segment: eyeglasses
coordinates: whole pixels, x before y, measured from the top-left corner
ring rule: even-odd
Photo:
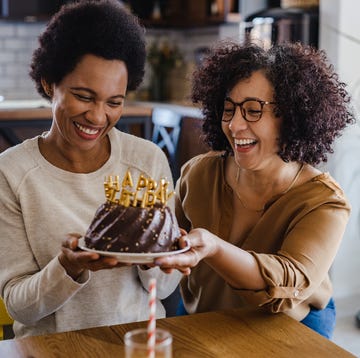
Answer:
[[[245,120],[249,122],[258,122],[261,118],[263,113],[263,109],[264,105],[275,104],[275,102],[264,101],[256,99],[247,99],[243,101],[238,103],[233,101],[230,97],[226,97],[224,103],[224,108],[222,118],[222,122],[230,122],[233,118],[235,114],[236,108],[238,105],[242,115]]]

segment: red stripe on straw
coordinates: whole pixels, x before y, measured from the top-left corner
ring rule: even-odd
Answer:
[[[147,345],[148,351],[148,358],[154,358],[155,356],[155,346],[156,318],[156,280],[157,279],[153,278],[149,280],[149,305],[150,311],[148,325],[147,329],[148,335]]]

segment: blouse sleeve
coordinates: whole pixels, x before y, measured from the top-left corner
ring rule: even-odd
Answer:
[[[287,311],[308,298],[316,292],[327,277],[329,269],[333,262],[343,236],[349,216],[349,205],[345,199],[335,193],[328,202],[314,207],[308,206],[292,220],[285,233],[281,247],[276,253],[272,254],[249,251],[257,261],[262,275],[267,285],[266,289],[257,291],[245,290],[237,290],[239,294],[252,304],[265,307],[273,312]]]

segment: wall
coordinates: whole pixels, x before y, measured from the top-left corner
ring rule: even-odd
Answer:
[[[37,38],[44,27],[44,23],[33,23],[9,22],[0,20],[0,75],[1,79],[0,84],[0,94],[7,99],[28,99],[39,98],[32,82],[28,75],[32,52],[37,45]]]
[[[344,189],[352,205],[352,212],[343,242],[333,265],[331,274],[334,285],[335,296],[360,295],[360,201],[360,162],[359,158],[360,150],[360,127],[358,123],[348,129],[345,133],[336,143],[335,152],[330,158],[327,168]],[[352,0],[322,0],[320,4],[320,47],[326,51],[330,60],[334,65],[342,81],[346,83],[353,98],[353,104],[356,111],[360,113],[360,72],[359,68],[360,58],[360,29],[359,25],[360,2]]]
[[[7,99],[38,99],[39,96],[34,88],[34,85],[28,74],[33,50],[38,46],[38,37],[45,27],[45,22],[28,23],[5,21],[0,20],[0,94]],[[225,25],[183,30],[160,30],[148,29],[146,37],[149,44],[155,40],[161,41],[168,38],[170,44],[177,44],[184,56],[186,63],[178,75],[182,81],[186,74],[192,71],[195,61],[195,48],[210,46],[218,39],[231,38],[238,38],[239,28],[238,24],[223,24]],[[149,87],[149,82],[150,71],[147,67],[146,74],[142,88]],[[175,99],[182,99],[180,97],[188,88],[178,89],[179,93]]]

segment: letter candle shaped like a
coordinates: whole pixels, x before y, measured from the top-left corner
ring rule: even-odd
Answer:
[[[141,174],[135,187],[133,181],[130,171],[128,169],[120,185],[119,176],[107,176],[104,182],[105,196],[108,201],[122,205],[126,207],[133,206],[139,206],[143,208],[148,207],[153,207],[156,202],[165,205],[175,192],[169,192],[168,188],[169,182],[162,178],[158,183],[153,179]],[[119,192],[118,198],[115,198]]]

